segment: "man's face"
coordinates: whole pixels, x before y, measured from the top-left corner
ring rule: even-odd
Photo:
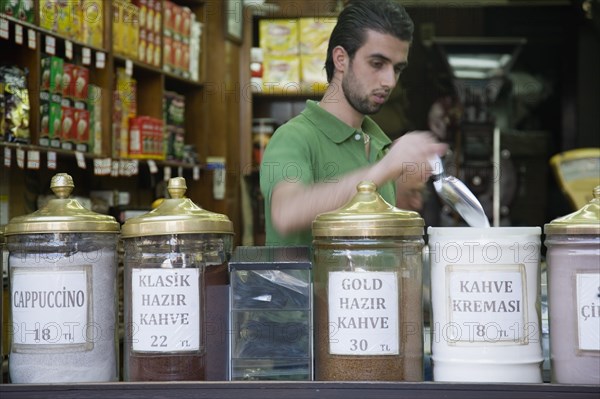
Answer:
[[[349,66],[342,80],[342,90],[350,105],[358,112],[364,115],[369,115],[378,112],[389,96],[396,84],[402,69],[406,66],[409,49],[409,42],[403,41],[391,35],[368,30],[366,42],[358,50],[350,61]]]

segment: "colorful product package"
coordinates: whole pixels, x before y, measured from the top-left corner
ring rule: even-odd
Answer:
[[[49,131],[48,136],[50,140],[50,146],[54,148],[60,148],[62,139],[62,128],[61,124],[62,118],[62,99],[59,93],[50,94],[49,117]]]
[[[51,93],[62,93],[62,86],[63,68],[64,62],[62,58],[54,56],[46,57],[41,59],[41,90],[50,92]]]
[[[61,125],[61,140],[62,138],[61,148],[67,150],[71,150],[75,149],[75,143],[77,138],[75,124],[75,109],[71,107],[66,106],[62,106]]]
[[[75,109],[74,115],[75,131],[76,135],[75,140],[76,150],[84,152],[87,152],[89,149],[88,145],[90,140],[90,115],[88,110],[82,109]]]
[[[11,142],[30,143],[29,123],[30,119],[30,109],[29,92],[27,86],[27,72],[15,67],[0,67],[0,82],[2,82],[3,92],[3,132],[5,140]]]
[[[260,47],[264,49],[265,54],[278,55],[299,54],[299,23],[298,19],[263,19],[259,21],[259,39]]]
[[[89,112],[89,133],[90,137],[88,143],[88,151],[92,152],[96,155],[101,155],[102,149],[102,100],[103,92],[101,88],[90,83],[88,90],[88,104],[87,104]]]
[[[104,17],[105,9],[103,0],[81,0],[82,2],[81,6],[82,10],[82,40],[89,45],[99,48],[103,48],[104,42]]]
[[[338,20],[335,18],[313,17],[307,18],[299,18],[299,27],[300,31],[299,36],[299,48],[301,54],[312,54],[319,55],[324,59],[326,58],[327,50],[330,36],[337,21]]]
[[[266,93],[297,93],[300,88],[300,63],[298,55],[279,56],[267,54],[264,57],[264,63],[263,86]]]

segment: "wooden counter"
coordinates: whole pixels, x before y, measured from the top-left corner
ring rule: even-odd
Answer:
[[[420,398],[418,399],[461,398],[493,399],[500,398],[520,399],[547,398],[581,399],[585,398],[596,399],[600,398],[600,386],[559,385],[555,384],[477,384],[428,382],[414,383],[376,382],[371,383],[359,382],[203,382],[136,383],[118,382],[120,383],[90,384],[47,385],[35,384],[8,384],[0,385],[0,399],[19,398],[29,399],[44,398],[84,398],[88,399],[101,398],[169,398],[252,399],[280,398],[287,399],[306,398],[385,399]]]

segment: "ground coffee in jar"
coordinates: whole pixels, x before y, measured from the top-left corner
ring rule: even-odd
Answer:
[[[125,250],[125,304],[124,379],[128,381],[196,381],[206,379],[208,369],[214,365],[207,363],[206,334],[206,306],[214,305],[214,301],[208,302],[206,295],[205,277],[209,275],[211,286],[224,284],[223,277],[214,279],[213,270],[207,270],[225,262],[231,253],[232,224],[226,216],[206,211],[184,197],[186,187],[184,178],[169,179],[168,187],[171,198],[165,199],[159,207],[144,215],[130,219],[124,224],[122,232]],[[223,363],[217,367],[226,367]]]
[[[337,211],[319,215],[313,223],[315,322],[315,380],[390,381],[423,381],[422,276],[423,220],[417,213],[398,209],[383,200],[372,182],[362,182],[357,186],[358,192],[350,202]]]

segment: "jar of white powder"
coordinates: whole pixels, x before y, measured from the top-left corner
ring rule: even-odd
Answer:
[[[204,210],[185,197],[186,183],[183,177],[169,179],[168,187],[170,198],[164,200],[157,208],[146,214],[127,220],[123,226],[122,232],[125,254],[124,287],[125,339],[123,345],[124,356],[123,360],[124,376],[125,381],[194,381],[205,380],[211,374],[225,380],[228,354],[226,345],[217,345],[217,337],[226,342],[228,327],[211,319],[209,327],[206,312],[217,312],[220,321],[225,321],[227,313],[228,275],[226,263],[231,253],[233,226],[227,216]]]
[[[581,209],[573,213],[556,219],[544,226],[546,236],[548,281],[548,299],[552,380],[557,383],[578,384],[600,384],[600,203],[600,185],[593,190],[593,199]]]
[[[432,314],[431,332],[433,372],[433,381],[536,383],[542,382],[542,353],[540,323],[540,241],[541,229],[537,227],[501,227],[485,228],[463,227],[428,227],[431,271],[431,292]]]
[[[50,200],[47,205],[32,214],[13,218],[5,228],[9,259],[11,316],[9,329],[12,340],[9,358],[9,376],[12,383],[59,383],[116,381],[118,377],[118,331],[116,297],[117,244],[119,225],[113,217],[95,213],[83,207],[77,200],[68,198],[74,186],[71,176],[61,173],[52,177],[51,188],[58,198]]]

